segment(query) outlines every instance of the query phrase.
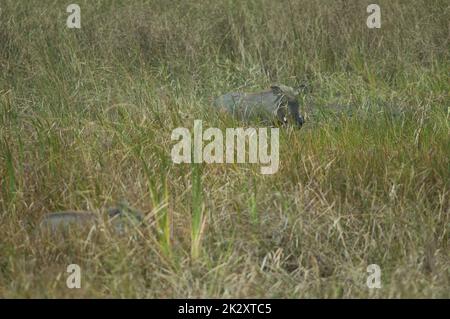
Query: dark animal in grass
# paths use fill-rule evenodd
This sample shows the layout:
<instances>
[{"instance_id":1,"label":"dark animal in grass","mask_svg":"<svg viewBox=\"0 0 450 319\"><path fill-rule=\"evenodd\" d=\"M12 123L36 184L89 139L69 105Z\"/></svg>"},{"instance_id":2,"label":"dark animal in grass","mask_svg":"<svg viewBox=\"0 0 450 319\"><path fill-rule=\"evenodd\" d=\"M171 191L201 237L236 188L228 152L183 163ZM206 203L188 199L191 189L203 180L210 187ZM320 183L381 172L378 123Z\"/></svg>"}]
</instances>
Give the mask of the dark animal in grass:
<instances>
[{"instance_id":1,"label":"dark animal in grass","mask_svg":"<svg viewBox=\"0 0 450 319\"><path fill-rule=\"evenodd\" d=\"M247 121L254 119L260 120L266 124L282 124L280 125L292 124L298 127L302 126L304 122L304 118L299 111L299 104L297 99L299 94L306 91L306 86L302 85L295 89L291 87L280 84L273 84L269 90L253 93L233 92L227 93L215 99L214 106L220 110L229 113L234 117L240 120Z\"/></svg>"},{"instance_id":2,"label":"dark animal in grass","mask_svg":"<svg viewBox=\"0 0 450 319\"><path fill-rule=\"evenodd\" d=\"M103 215L94 213L89 211L64 211L49 213L44 215L39 225L40 230L48 230L52 233L68 230L70 228L74 227L89 228L95 226L100 222L110 223L118 233L123 233L127 227L140 225L143 221L143 214L140 212L128 206L128 204L122 202L116 207L110 208L106 210L106 214Z\"/></svg>"}]
</instances>

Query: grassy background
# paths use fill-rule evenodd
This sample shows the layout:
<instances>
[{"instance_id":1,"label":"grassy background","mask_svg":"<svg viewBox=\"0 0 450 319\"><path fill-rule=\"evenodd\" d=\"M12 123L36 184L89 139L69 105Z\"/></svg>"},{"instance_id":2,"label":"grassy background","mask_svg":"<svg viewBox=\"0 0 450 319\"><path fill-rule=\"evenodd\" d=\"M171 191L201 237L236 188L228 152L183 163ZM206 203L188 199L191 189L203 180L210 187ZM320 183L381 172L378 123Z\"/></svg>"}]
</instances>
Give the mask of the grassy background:
<instances>
[{"instance_id":1,"label":"grassy background","mask_svg":"<svg viewBox=\"0 0 450 319\"><path fill-rule=\"evenodd\" d=\"M449 218L450 206L449 69L450 9L447 1L381 1L382 29L368 29L366 7L373 1L272 0L233 1L77 1L81 8L81 30L66 28L66 6L72 2L2 0L0 8L0 297L449 297ZM301 130L283 129L280 135L280 170L273 176L261 176L258 165L240 164L191 166L172 164L170 133L177 126L192 127L194 119L203 119L205 127L232 127L240 124L210 111L210 98L231 90L259 90L276 81L292 86L306 80L313 88L311 94L300 99L307 123ZM90 234L76 233L65 239L42 236L33 231L45 212L68 209L90 209L96 211L123 198L146 214L150 224L128 236L117 236L106 230ZM82 267L82 289L66 289L66 266L74 262ZM382 269L382 290L366 288L366 267L374 262Z\"/></svg>"}]
</instances>

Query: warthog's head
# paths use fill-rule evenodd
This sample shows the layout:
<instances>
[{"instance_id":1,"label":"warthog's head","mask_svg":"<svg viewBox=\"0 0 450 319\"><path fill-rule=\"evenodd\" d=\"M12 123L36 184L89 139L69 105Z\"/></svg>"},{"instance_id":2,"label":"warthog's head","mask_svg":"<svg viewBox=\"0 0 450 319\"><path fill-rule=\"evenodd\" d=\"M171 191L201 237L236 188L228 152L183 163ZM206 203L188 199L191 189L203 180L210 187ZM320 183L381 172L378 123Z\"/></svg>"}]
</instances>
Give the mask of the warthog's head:
<instances>
[{"instance_id":1,"label":"warthog's head","mask_svg":"<svg viewBox=\"0 0 450 319\"><path fill-rule=\"evenodd\" d=\"M126 226L135 225L140 225L144 219L144 215L139 211L133 208L125 201L120 201L116 207L112 207L107 209L107 213L109 218L113 223L116 229L122 231Z\"/></svg>"},{"instance_id":2,"label":"warthog's head","mask_svg":"<svg viewBox=\"0 0 450 319\"><path fill-rule=\"evenodd\" d=\"M298 96L302 93L306 93L308 89L305 84L303 84L295 88L294 88L280 84L275 84L270 87L273 93L281 97L282 101L277 111L277 116L280 122L284 124L287 124L291 122L300 127L304 124L304 118L300 115L299 110Z\"/></svg>"}]
</instances>

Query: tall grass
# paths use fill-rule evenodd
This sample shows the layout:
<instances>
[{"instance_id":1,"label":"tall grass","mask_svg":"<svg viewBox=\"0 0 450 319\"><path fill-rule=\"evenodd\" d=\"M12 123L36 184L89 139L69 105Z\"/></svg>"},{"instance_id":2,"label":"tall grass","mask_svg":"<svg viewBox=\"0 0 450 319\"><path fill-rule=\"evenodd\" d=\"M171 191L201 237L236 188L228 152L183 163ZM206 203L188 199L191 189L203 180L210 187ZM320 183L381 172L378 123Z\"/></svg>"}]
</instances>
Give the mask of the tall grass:
<instances>
[{"instance_id":1,"label":"tall grass","mask_svg":"<svg viewBox=\"0 0 450 319\"><path fill-rule=\"evenodd\" d=\"M199 258L201 251L201 241L205 230L206 222L206 217L204 213L201 179L201 168L199 164L192 164L192 196L191 237L191 256L194 260Z\"/></svg>"},{"instance_id":2,"label":"tall grass","mask_svg":"<svg viewBox=\"0 0 450 319\"><path fill-rule=\"evenodd\" d=\"M1 297L341 297L448 297L450 184L449 52L450 10L447 1L377 1L381 8L382 29L368 29L366 8L371 1L282 0L218 1L78 1L82 14L81 30L67 29L65 1L4 1L0 3L0 292ZM203 119L203 126L224 128L244 125L227 116L217 114L210 108L211 97L233 90L260 90L275 82L293 86L306 80L312 91L299 99L306 123L301 130L280 129L280 169L274 176L262 176L256 164L174 165L170 158L172 130L178 126L192 128L195 119ZM97 210L123 199L146 214L146 226L122 237L99 230L91 234L74 234L66 240L37 236L35 230L41 217L48 212L67 209ZM82 288L76 291L65 288L67 264L78 263L83 271ZM382 268L382 289L371 290L366 287L366 265L376 263Z\"/></svg>"}]
</instances>

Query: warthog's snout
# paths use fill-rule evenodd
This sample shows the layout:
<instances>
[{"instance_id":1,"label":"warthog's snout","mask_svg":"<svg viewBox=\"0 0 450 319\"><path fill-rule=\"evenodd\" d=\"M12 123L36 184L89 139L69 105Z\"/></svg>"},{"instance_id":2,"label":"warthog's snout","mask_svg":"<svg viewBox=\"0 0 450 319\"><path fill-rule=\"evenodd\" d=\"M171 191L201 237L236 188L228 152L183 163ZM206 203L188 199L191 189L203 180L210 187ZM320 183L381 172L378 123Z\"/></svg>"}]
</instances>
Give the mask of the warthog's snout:
<instances>
[{"instance_id":1,"label":"warthog's snout","mask_svg":"<svg viewBox=\"0 0 450 319\"><path fill-rule=\"evenodd\" d=\"M259 119L271 123L277 122L283 124L293 124L300 127L304 124L304 119L299 112L299 104L297 99L299 94L307 88L303 85L295 89L284 85L278 84L271 86L270 90L254 93L231 92L218 97L214 102L214 106L229 113L236 118L246 121L253 119Z\"/></svg>"}]
</instances>

